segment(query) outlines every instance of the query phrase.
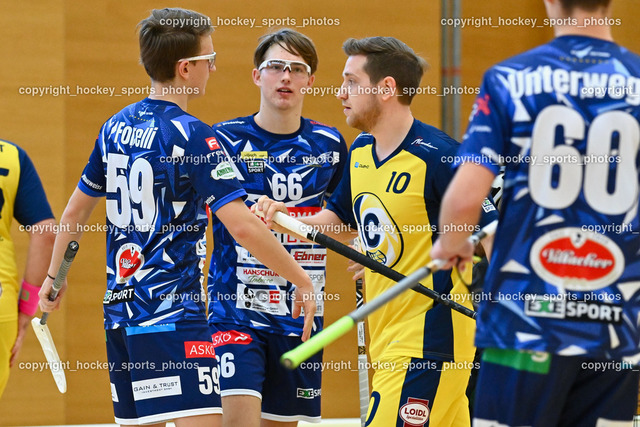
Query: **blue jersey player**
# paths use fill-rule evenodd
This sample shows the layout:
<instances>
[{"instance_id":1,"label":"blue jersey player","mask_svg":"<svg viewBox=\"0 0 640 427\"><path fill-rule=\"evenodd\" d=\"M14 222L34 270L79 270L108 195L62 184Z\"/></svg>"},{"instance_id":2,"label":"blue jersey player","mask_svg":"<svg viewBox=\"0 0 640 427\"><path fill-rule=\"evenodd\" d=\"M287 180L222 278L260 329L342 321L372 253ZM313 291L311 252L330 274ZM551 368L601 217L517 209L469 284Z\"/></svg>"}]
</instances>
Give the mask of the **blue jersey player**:
<instances>
[{"instance_id":1,"label":"blue jersey player","mask_svg":"<svg viewBox=\"0 0 640 427\"><path fill-rule=\"evenodd\" d=\"M300 336L306 337L311 332L300 319L291 319L293 285L263 265L252 252L233 239L226 226L214 217L213 228L215 247L208 283L210 296L209 317L215 348L221 359L221 392L225 426L260 426L276 425L297 424L298 420L314 421L320 418L320 392L321 370L301 369L290 371L280 367L279 356L300 344ZM227 155L239 181L248 194L246 204L252 205L263 195L285 202L291 215L300 217L312 215L320 210L326 197L336 186L340 178L347 151L343 138L335 128L301 117L305 90L313 84L318 61L315 47L310 39L297 31L282 29L262 37L254 55L253 80L260 89L260 110L254 115L237 118L214 125L217 141ZM326 257L326 249L278 232L277 236L312 279L317 303L314 331L318 331L322 326ZM318 354L314 360L321 361L322 355Z\"/></svg>"},{"instance_id":2,"label":"blue jersey player","mask_svg":"<svg viewBox=\"0 0 640 427\"><path fill-rule=\"evenodd\" d=\"M221 425L218 362L206 319L201 286L202 241L207 223L205 203L226 226L234 237L272 269L298 285L299 290L293 316L299 315L304 300L305 314L312 323L315 309L310 279L259 219L252 214L242 201L246 195L229 163L225 161L212 129L185 111L189 100L203 94L215 61L209 17L182 9L153 10L139 25L141 60L152 81L152 93L148 98L126 107L103 124L88 163L61 219L62 231L56 239L49 274L54 275L67 243L78 238L92 211L102 196L106 198L107 260L107 289L104 299L104 313L112 397L116 422L124 425L153 424L164 425L165 421L175 419L178 426ZM53 280L47 278L40 293L42 310L50 311L60 304L46 301Z\"/></svg>"},{"instance_id":3,"label":"blue jersey player","mask_svg":"<svg viewBox=\"0 0 640 427\"><path fill-rule=\"evenodd\" d=\"M440 218L455 224L474 224L478 214L473 195L488 190L501 163L506 167L500 222L477 321L476 345L485 347L476 396L474 425L545 426L597 426L630 425L636 406L638 384L640 292L640 251L638 203L640 159L640 57L613 42L609 23L610 0L544 0L548 16L555 24L555 40L493 66L486 72L460 154L461 165L445 197ZM434 258L469 260L472 253L463 233L445 233L431 251Z\"/></svg>"}]
</instances>

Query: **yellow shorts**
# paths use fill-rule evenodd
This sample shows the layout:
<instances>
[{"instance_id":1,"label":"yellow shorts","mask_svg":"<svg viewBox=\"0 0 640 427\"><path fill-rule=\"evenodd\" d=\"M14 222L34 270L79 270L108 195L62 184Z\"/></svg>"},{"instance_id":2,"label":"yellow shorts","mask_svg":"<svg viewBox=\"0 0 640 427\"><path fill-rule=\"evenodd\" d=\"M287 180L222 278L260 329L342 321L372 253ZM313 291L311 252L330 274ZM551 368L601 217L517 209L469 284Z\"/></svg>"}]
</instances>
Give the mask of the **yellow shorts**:
<instances>
[{"instance_id":1,"label":"yellow shorts","mask_svg":"<svg viewBox=\"0 0 640 427\"><path fill-rule=\"evenodd\" d=\"M469 403L465 394L473 362L446 362L406 357L394 357L381 361L372 363L372 368L376 369L372 381L372 392L369 405L366 427L412 426L433 426L437 427L460 426L468 427L470 423Z\"/></svg>"},{"instance_id":2,"label":"yellow shorts","mask_svg":"<svg viewBox=\"0 0 640 427\"><path fill-rule=\"evenodd\" d=\"M0 398L6 386L9 376L9 363L12 349L16 339L18 330L18 296L14 289L4 289L1 297L0 295L0 387Z\"/></svg>"}]
</instances>

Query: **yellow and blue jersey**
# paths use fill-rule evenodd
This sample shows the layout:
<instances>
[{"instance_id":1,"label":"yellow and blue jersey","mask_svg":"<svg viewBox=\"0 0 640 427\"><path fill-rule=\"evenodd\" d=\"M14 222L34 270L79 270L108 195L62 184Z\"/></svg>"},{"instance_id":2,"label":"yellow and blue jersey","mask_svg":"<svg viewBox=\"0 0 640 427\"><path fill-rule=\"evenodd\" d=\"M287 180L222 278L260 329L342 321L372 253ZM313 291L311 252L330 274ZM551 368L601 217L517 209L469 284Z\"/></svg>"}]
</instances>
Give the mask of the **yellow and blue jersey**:
<instances>
[{"instance_id":1,"label":"yellow and blue jersey","mask_svg":"<svg viewBox=\"0 0 640 427\"><path fill-rule=\"evenodd\" d=\"M429 262L429 252L440 228L438 218L441 199L453 175L451 164L459 144L441 131L415 119L412 127L399 147L381 162L375 154L375 138L369 134L360 134L351 147L348 162L343 178L328 203L327 208L336 213L342 221L356 227L368 255L406 276ZM373 361L396 356L405 356L446 361L471 361L474 355L473 336L475 328L474 321L415 292L406 292L368 317L371 339L370 354ZM469 284L471 272L469 268L462 276L456 271L440 271L420 283L471 308L470 296L463 281ZM365 274L367 300L371 300L396 283L368 269ZM482 220L488 222L498 215L490 205L489 214Z\"/></svg>"},{"instance_id":2,"label":"yellow and blue jersey","mask_svg":"<svg viewBox=\"0 0 640 427\"><path fill-rule=\"evenodd\" d=\"M33 225L43 220L53 218L53 214L47 200L42 184L32 163L24 150L12 143L0 139L0 283L4 292L0 298L0 322L9 321L17 318L17 307L18 295L20 290L18 273L15 258L15 249L10 233L13 217L24 226Z\"/></svg>"}]
</instances>

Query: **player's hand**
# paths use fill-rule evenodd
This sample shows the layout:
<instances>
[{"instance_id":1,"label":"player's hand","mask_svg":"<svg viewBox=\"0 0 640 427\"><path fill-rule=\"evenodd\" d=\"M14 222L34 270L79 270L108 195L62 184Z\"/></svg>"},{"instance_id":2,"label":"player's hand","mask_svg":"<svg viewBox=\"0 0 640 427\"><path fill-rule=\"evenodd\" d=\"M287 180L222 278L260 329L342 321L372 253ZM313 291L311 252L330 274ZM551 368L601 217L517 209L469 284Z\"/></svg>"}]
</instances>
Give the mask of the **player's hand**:
<instances>
[{"instance_id":1,"label":"player's hand","mask_svg":"<svg viewBox=\"0 0 640 427\"><path fill-rule=\"evenodd\" d=\"M39 306L42 312L51 312L59 308L60 302L62 297L66 291L67 285L66 278L64 281L62 287L58 293L55 301L49 301L49 295L52 291L53 279L47 276L44 281L38 294L40 300L39 302Z\"/></svg>"},{"instance_id":2,"label":"player's hand","mask_svg":"<svg viewBox=\"0 0 640 427\"><path fill-rule=\"evenodd\" d=\"M438 259L447 261L445 265L440 269L446 270L456 266L460 272L464 272L468 264L472 263L474 251L474 246L470 241L464 240L463 242L458 248L452 249L445 248L442 243L442 239L441 238L436 241L431 250L430 255L431 259Z\"/></svg>"},{"instance_id":3,"label":"player's hand","mask_svg":"<svg viewBox=\"0 0 640 427\"><path fill-rule=\"evenodd\" d=\"M264 220L267 226L268 227L276 231L287 233L287 230L273 222L273 217L277 211L288 215L288 211L286 205L282 202L277 202L264 195L259 198L257 203L251 206L251 211L255 214L260 216L257 212L261 212Z\"/></svg>"},{"instance_id":4,"label":"player's hand","mask_svg":"<svg viewBox=\"0 0 640 427\"><path fill-rule=\"evenodd\" d=\"M31 320L32 316L19 312L18 319L18 331L16 339L14 344L11 350L10 359L10 367L13 365L22 346L27 330Z\"/></svg>"},{"instance_id":5,"label":"player's hand","mask_svg":"<svg viewBox=\"0 0 640 427\"><path fill-rule=\"evenodd\" d=\"M347 268L347 271L353 272L352 280L356 281L360 279L364 280L364 276L365 270L364 266L353 261L349 260L349 264Z\"/></svg>"},{"instance_id":6,"label":"player's hand","mask_svg":"<svg viewBox=\"0 0 640 427\"><path fill-rule=\"evenodd\" d=\"M352 278L355 281L360 279L364 279L364 275L365 269L362 265L352 260L349 260L348 263L347 271L353 272L354 274ZM353 245L349 245L350 248L358 250L353 246Z\"/></svg>"},{"instance_id":7,"label":"player's hand","mask_svg":"<svg viewBox=\"0 0 640 427\"><path fill-rule=\"evenodd\" d=\"M301 336L303 342L310 338L315 316L316 308L315 295L312 283L309 279L309 283L303 287L297 287L295 294L295 299L293 307L292 317L295 319L299 317L303 307L304 309L304 323L302 337Z\"/></svg>"}]
</instances>

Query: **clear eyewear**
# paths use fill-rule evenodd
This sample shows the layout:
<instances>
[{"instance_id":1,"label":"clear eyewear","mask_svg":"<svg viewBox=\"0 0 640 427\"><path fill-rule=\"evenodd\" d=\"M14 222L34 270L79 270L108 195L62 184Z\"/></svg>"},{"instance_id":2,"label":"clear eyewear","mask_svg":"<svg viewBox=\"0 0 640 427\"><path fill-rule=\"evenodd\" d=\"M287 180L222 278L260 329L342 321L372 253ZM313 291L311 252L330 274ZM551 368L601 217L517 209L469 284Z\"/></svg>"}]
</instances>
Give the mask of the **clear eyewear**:
<instances>
[{"instance_id":1,"label":"clear eyewear","mask_svg":"<svg viewBox=\"0 0 640 427\"><path fill-rule=\"evenodd\" d=\"M288 69L290 73L296 76L300 76L311 75L311 68L308 64L298 61L291 61L279 59L270 59L262 62L258 68L259 72L264 69L273 74L278 74L282 73Z\"/></svg>"},{"instance_id":2,"label":"clear eyewear","mask_svg":"<svg viewBox=\"0 0 640 427\"><path fill-rule=\"evenodd\" d=\"M177 62L188 61L208 60L209 62L209 69L213 69L215 65L216 53L217 52L213 52L213 53L205 55L203 55L192 57L184 58L177 61Z\"/></svg>"}]
</instances>

